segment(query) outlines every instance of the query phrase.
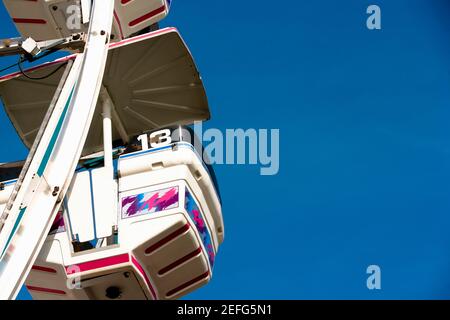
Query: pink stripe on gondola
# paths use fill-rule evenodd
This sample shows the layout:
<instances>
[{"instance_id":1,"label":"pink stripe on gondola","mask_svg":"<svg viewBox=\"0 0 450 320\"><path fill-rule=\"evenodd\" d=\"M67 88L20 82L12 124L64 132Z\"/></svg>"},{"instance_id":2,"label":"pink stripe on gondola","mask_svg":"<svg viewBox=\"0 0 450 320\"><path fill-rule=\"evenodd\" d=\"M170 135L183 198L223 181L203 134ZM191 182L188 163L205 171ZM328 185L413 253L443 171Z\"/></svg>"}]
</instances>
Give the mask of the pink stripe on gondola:
<instances>
[{"instance_id":1,"label":"pink stripe on gondola","mask_svg":"<svg viewBox=\"0 0 450 320\"><path fill-rule=\"evenodd\" d=\"M55 269L41 266L35 265L33 267L32 265L32 270L39 271L43 272L48 273L56 274L58 272Z\"/></svg>"},{"instance_id":2,"label":"pink stripe on gondola","mask_svg":"<svg viewBox=\"0 0 450 320\"><path fill-rule=\"evenodd\" d=\"M13 18L13 20L15 23L26 24L46 24L47 22L47 21L42 19L24 18Z\"/></svg>"},{"instance_id":3,"label":"pink stripe on gondola","mask_svg":"<svg viewBox=\"0 0 450 320\"><path fill-rule=\"evenodd\" d=\"M128 253L119 255L91 261L78 264L65 267L67 274L75 274L73 273L88 271L107 267L115 265L129 262L129 257Z\"/></svg>"},{"instance_id":4,"label":"pink stripe on gondola","mask_svg":"<svg viewBox=\"0 0 450 320\"><path fill-rule=\"evenodd\" d=\"M169 28L165 28L157 31L145 34L131 38L109 44L110 49L118 48L130 43L133 43L152 38L161 34L172 32L177 32L177 28L170 27ZM31 72L47 67L60 63L75 59L77 54L73 54L68 56L49 62L24 70L27 73ZM20 72L16 72L9 74L0 77L0 82L10 80L23 74Z\"/></svg>"},{"instance_id":5,"label":"pink stripe on gondola","mask_svg":"<svg viewBox=\"0 0 450 320\"><path fill-rule=\"evenodd\" d=\"M60 295L66 295L66 292L65 292L61 290L48 288L32 286L26 286L26 287L29 291L33 291L47 293L55 294Z\"/></svg>"},{"instance_id":6,"label":"pink stripe on gondola","mask_svg":"<svg viewBox=\"0 0 450 320\"><path fill-rule=\"evenodd\" d=\"M66 61L75 59L76 55L77 54L74 54L49 62L24 70L24 71L28 73L29 72L35 71L43 68L61 63L66 62ZM14 78L19 76L23 74L20 72L16 72L11 74L5 75L0 77L0 82Z\"/></svg>"},{"instance_id":7,"label":"pink stripe on gondola","mask_svg":"<svg viewBox=\"0 0 450 320\"><path fill-rule=\"evenodd\" d=\"M121 23L116 11L114 9L113 16L114 14L114 19L116 20L118 25L121 38L122 39L124 39L123 31Z\"/></svg>"},{"instance_id":8,"label":"pink stripe on gondola","mask_svg":"<svg viewBox=\"0 0 450 320\"><path fill-rule=\"evenodd\" d=\"M132 20L129 24L130 27L132 27L143 22L152 18L157 15L162 13L166 11L166 8L164 4L163 6L148 13L136 19Z\"/></svg>"},{"instance_id":9,"label":"pink stripe on gondola","mask_svg":"<svg viewBox=\"0 0 450 320\"><path fill-rule=\"evenodd\" d=\"M145 271L138 261L132 256L131 257L131 261L136 268L137 268L139 272L143 277L152 294L154 300L158 299L157 298L156 293L150 281L150 280Z\"/></svg>"}]
</instances>

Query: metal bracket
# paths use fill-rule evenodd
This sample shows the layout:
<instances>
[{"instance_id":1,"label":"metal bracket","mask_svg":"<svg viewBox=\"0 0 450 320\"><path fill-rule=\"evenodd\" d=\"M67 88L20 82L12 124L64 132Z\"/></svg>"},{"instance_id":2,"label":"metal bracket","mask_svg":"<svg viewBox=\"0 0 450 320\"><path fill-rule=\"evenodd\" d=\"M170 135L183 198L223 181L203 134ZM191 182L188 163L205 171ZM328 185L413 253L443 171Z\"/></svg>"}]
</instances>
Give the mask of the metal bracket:
<instances>
[{"instance_id":1,"label":"metal bracket","mask_svg":"<svg viewBox=\"0 0 450 320\"><path fill-rule=\"evenodd\" d=\"M80 52L83 52L87 37L85 33L75 33L69 37L65 38L36 42L30 38L26 39L20 38L13 38L0 40L0 56L8 56L22 54L30 55L34 57L40 52L48 50L68 50ZM35 43L35 50L30 50L26 45L33 42ZM36 54L32 53L35 52Z\"/></svg>"}]
</instances>

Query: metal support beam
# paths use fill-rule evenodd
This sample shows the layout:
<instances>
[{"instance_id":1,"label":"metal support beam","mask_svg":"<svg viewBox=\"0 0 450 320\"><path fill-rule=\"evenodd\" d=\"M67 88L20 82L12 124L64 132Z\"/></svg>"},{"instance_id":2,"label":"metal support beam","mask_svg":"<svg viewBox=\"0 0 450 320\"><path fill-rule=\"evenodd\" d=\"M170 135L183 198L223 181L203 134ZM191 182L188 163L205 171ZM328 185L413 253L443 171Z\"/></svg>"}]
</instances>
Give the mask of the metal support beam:
<instances>
[{"instance_id":1,"label":"metal support beam","mask_svg":"<svg viewBox=\"0 0 450 320\"><path fill-rule=\"evenodd\" d=\"M57 104L50 118L52 125L48 124L43 128L44 132L42 138L37 143L36 153L32 157L29 168L23 171L23 183L19 185L12 203L8 202L3 229L0 233L0 299L15 299L42 247L71 181L84 146L98 100L107 58L111 27L113 18L114 0L94 0L93 5L90 26L86 43L86 50L77 56L76 61L77 67L63 86L62 95L57 98Z\"/></svg>"},{"instance_id":2,"label":"metal support beam","mask_svg":"<svg viewBox=\"0 0 450 320\"><path fill-rule=\"evenodd\" d=\"M51 49L52 50L67 50L83 52L87 37L85 33L76 33L69 37L65 38L44 41L36 42L38 48L43 51ZM0 56L8 56L21 54L25 54L27 53L22 46L26 39L20 38L13 38L9 39L0 39Z\"/></svg>"},{"instance_id":3,"label":"metal support beam","mask_svg":"<svg viewBox=\"0 0 450 320\"><path fill-rule=\"evenodd\" d=\"M121 138L124 143L128 143L129 141L129 136L122 121L117 113L114 103L112 100L110 95L106 87L102 86L101 93L101 99L110 105L111 118L113 123Z\"/></svg>"},{"instance_id":4,"label":"metal support beam","mask_svg":"<svg viewBox=\"0 0 450 320\"><path fill-rule=\"evenodd\" d=\"M112 133L112 120L111 122L112 114L112 102L105 88L103 86L100 93L100 98L102 106L103 128L103 133L104 155L104 167L109 168L113 170L113 156Z\"/></svg>"}]
</instances>

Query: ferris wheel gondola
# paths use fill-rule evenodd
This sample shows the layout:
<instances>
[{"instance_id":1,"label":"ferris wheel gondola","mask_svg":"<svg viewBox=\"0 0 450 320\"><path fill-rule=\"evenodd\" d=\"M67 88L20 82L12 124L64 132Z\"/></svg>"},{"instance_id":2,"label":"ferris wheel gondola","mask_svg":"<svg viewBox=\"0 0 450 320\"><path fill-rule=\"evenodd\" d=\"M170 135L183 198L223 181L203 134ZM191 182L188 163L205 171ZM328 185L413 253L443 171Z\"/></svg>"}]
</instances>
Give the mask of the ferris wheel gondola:
<instances>
[{"instance_id":1,"label":"ferris wheel gondola","mask_svg":"<svg viewBox=\"0 0 450 320\"><path fill-rule=\"evenodd\" d=\"M214 172L195 143L192 131L183 126L210 119L210 112L203 83L190 52L177 30L173 28L158 29L154 26L169 13L170 1L162 0L80 0L45 0L27 1L3 0L22 37L0 42L0 56L18 54L30 60L36 60L50 52L63 49L71 52L65 57L27 69L22 68L17 72L0 77L0 96L7 114L21 139L31 151L26 161L0 165L0 224L0 298L15 298L23 282L35 299L176 299L209 282L219 247L225 237L220 197ZM66 24L74 6L82 23L76 33Z\"/></svg>"}]
</instances>

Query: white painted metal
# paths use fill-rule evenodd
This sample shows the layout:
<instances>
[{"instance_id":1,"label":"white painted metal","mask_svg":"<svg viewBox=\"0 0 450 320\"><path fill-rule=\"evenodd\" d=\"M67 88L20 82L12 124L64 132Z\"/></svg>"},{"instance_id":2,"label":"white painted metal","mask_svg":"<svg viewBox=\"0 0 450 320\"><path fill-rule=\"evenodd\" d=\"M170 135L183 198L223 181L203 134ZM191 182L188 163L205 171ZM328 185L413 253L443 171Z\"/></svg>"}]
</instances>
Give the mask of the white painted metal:
<instances>
[{"instance_id":1,"label":"white painted metal","mask_svg":"<svg viewBox=\"0 0 450 320\"><path fill-rule=\"evenodd\" d=\"M115 22L121 38L127 38L131 35L138 32L143 29L150 26L166 17L169 11L169 5L167 0L136 0L122 4L120 0L116 2Z\"/></svg>"},{"instance_id":2,"label":"white painted metal","mask_svg":"<svg viewBox=\"0 0 450 320\"><path fill-rule=\"evenodd\" d=\"M66 189L70 181L65 178L74 172L82 151L90 126L92 118L98 99L104 72L108 49L109 34L112 22L112 15L114 0L95 0L93 7L92 21L90 25L89 38L86 45L85 56L79 78L76 86L74 90L73 102L67 115L67 119L62 127L60 135L55 145L55 152L52 153L49 160L53 165L51 169L44 172L44 176L50 185L59 187L63 190Z\"/></svg>"},{"instance_id":3,"label":"white painted metal","mask_svg":"<svg viewBox=\"0 0 450 320\"><path fill-rule=\"evenodd\" d=\"M113 226L117 224L117 181L113 179L113 167L105 167L97 169L91 171L92 183L92 191L94 215L95 219L96 239L106 238L112 235Z\"/></svg>"},{"instance_id":4,"label":"white painted metal","mask_svg":"<svg viewBox=\"0 0 450 320\"><path fill-rule=\"evenodd\" d=\"M67 193L65 203L71 228L72 238L76 239L80 242L86 242L111 236L112 232L112 227L117 224L117 183L113 178L112 172L113 168L103 167L86 171L78 172L74 177Z\"/></svg>"},{"instance_id":5,"label":"white painted metal","mask_svg":"<svg viewBox=\"0 0 450 320\"><path fill-rule=\"evenodd\" d=\"M95 0L90 15L85 14L90 1L82 0L84 22L90 21L86 48L84 52L47 65L29 72L44 72L74 60L72 68L66 68L61 90L57 91L21 175L13 190L14 182L2 185L0 192L0 210L10 194L0 227L0 272L0 299L14 299L25 280L33 297L40 299L105 299L106 287L117 286L123 289L123 299L172 299L180 297L207 283L211 278L215 255L223 239L223 222L220 201L209 171L191 144L184 142L159 141L158 148L121 155L118 160L118 173L114 172L112 141L120 137L125 144L136 133L169 125L208 119L209 113L202 83L189 52L175 29L169 28L109 45L113 16L123 38L163 18L170 7L166 0L121 2L112 0ZM0 78L0 89L9 115L24 142L35 133L33 118L28 115L25 126L17 125L22 121L12 116L10 105L19 118L24 108L43 107L49 98L43 93L41 101L24 101L13 92L16 75ZM104 167L76 169L81 155L93 152L86 159L95 159L102 148ZM50 92L63 70L47 80L31 86L39 96L39 87ZM39 0L32 3L58 4L64 8L72 4L71 0ZM155 138L164 131L170 136L170 128L150 133L147 143L154 148ZM81 280L81 290L68 286L68 278ZM53 21L58 27L66 20L53 10ZM89 136L103 136L103 142L86 144ZM64 226L60 224L61 210L64 210ZM141 9L156 6L147 14ZM95 116L100 124L92 125ZM3 0L14 6L10 0Z\"/></svg>"},{"instance_id":6,"label":"white painted metal","mask_svg":"<svg viewBox=\"0 0 450 320\"><path fill-rule=\"evenodd\" d=\"M86 24L90 21L90 17L92 6L92 0L82 0L80 1L81 5L82 23L85 24Z\"/></svg>"},{"instance_id":7,"label":"white painted metal","mask_svg":"<svg viewBox=\"0 0 450 320\"><path fill-rule=\"evenodd\" d=\"M110 44L106 68L103 83L113 104L112 112L113 130L113 141L121 139L125 144L131 138L146 131L174 125L189 125L196 121L204 121L210 118L210 112L207 97L199 71L189 50L176 28L166 28L153 32ZM27 81L23 75L18 73L6 77L4 82L0 76L0 91L8 116L25 145L30 147L35 137L35 131L39 126L57 83L52 79L36 82ZM100 99L96 109L82 155L92 154L103 150L102 127L103 119L101 115L102 108ZM55 70L63 62L41 65L36 69L26 72L35 77L43 76ZM33 113L34 117L24 117L24 107ZM62 69L54 77L61 76ZM24 91L30 93L26 95L20 94Z\"/></svg>"},{"instance_id":8,"label":"white painted metal","mask_svg":"<svg viewBox=\"0 0 450 320\"><path fill-rule=\"evenodd\" d=\"M0 263L0 299L14 299L18 293L42 245L59 208L59 202L64 196L82 151L101 86L106 59L114 6L114 0L96 0L93 5L90 28L85 52L78 57L75 61L82 60L79 77L77 73L64 85L63 94L59 97L56 110L64 103L59 119L54 123L54 127L47 127L34 155L30 163L36 167L30 166L27 170L21 186L19 183L17 196L6 218L0 237L1 258ZM78 76L74 87L75 80L74 76Z\"/></svg>"},{"instance_id":9,"label":"white painted metal","mask_svg":"<svg viewBox=\"0 0 450 320\"><path fill-rule=\"evenodd\" d=\"M199 157L187 143L177 143L162 151L147 150L147 152L137 152L123 155L119 160L119 166L124 169L124 175L117 178L121 186L119 198L115 200L119 207L119 218L117 222L119 233L118 237L119 245L113 245L97 249L82 251L73 254L70 239L65 232L49 235L35 265L57 270L56 274L45 273L38 270L32 270L26 282L27 286L46 288L64 292L56 293L29 290L34 299L87 299L106 299L104 293L107 286L118 286L124 290L122 299L154 299L147 284L128 260L123 264L113 266L100 264L95 268L79 272L68 278L77 276L81 281L82 290L73 290L65 285L67 280L66 268L105 258L113 259L121 254L135 257L140 263L154 289L157 299L173 299L178 298L200 287L209 281L214 271L208 257L212 249L216 254L222 241L219 235L219 230L223 234L223 226L215 223L222 221L219 201L212 182ZM154 208L149 212L138 213L124 216L126 209L122 202L124 198L144 193L152 194L173 188L177 188L179 196L177 203L167 208ZM186 193L187 189L193 195L203 218L203 224L210 232L213 248L206 247L203 242L203 236L196 229L197 222L192 219L186 209ZM187 225L191 226L157 250L146 253L147 249L169 235ZM134 273L140 282L131 282L126 278L117 275L129 272L132 278ZM173 263L193 252L197 252L190 259L177 265ZM148 165L138 167L138 171L130 170L138 160ZM191 285L178 290L173 290L194 279ZM82 202L74 202L75 209L82 210ZM74 218L79 214L70 210L69 215ZM93 182L104 183L93 175ZM146 292L145 296L136 296L137 292ZM169 266L170 272L160 272ZM84 175L86 172L79 172L74 176ZM212 197L217 201L209 201ZM90 281L94 278L100 281Z\"/></svg>"},{"instance_id":10,"label":"white painted metal","mask_svg":"<svg viewBox=\"0 0 450 320\"><path fill-rule=\"evenodd\" d=\"M20 34L24 37L31 37L36 40L44 40L55 39L69 36L74 33L83 32L87 32L88 28L88 23L92 18L89 13L91 0L56 0L37 0L33 1L19 0L2 0L5 6L13 20ZM129 37L133 34L142 31L165 18L169 12L169 5L167 0L135 0L124 3L118 0L115 3L113 24L111 32L112 41L119 41Z\"/></svg>"},{"instance_id":11,"label":"white painted metal","mask_svg":"<svg viewBox=\"0 0 450 320\"><path fill-rule=\"evenodd\" d=\"M103 84L113 102L112 116L113 124L113 141L120 139L125 143L132 137L146 131L173 125L189 125L196 121L203 121L210 118L210 112L205 90L199 71L189 50L176 28L166 28L154 32L110 44ZM19 73L6 77L7 82L0 78L0 91L7 114L26 146L30 147L35 137L34 131L39 126L57 83L51 80L30 82ZM99 100L92 122L91 128L83 150L83 155L92 154L103 150L101 104ZM55 70L62 62L56 62L52 64L47 64L26 72L35 77L43 76ZM35 117L24 117L23 108L28 108ZM20 93L25 91L30 93L26 95ZM61 74L62 69L55 77Z\"/></svg>"},{"instance_id":12,"label":"white painted metal","mask_svg":"<svg viewBox=\"0 0 450 320\"><path fill-rule=\"evenodd\" d=\"M31 50L27 48L26 41L30 42L30 40L26 40L22 38L0 39L0 56L16 55L21 54L29 53L35 56L38 51L46 50L50 49L59 50L63 50L82 51L84 48L86 35L82 33L78 33L70 36L71 37L49 40L36 42L34 39L31 42L35 42L37 48L33 48L36 52L34 52L32 47Z\"/></svg>"},{"instance_id":13,"label":"white painted metal","mask_svg":"<svg viewBox=\"0 0 450 320\"><path fill-rule=\"evenodd\" d=\"M102 87L101 90L100 98L102 105L103 128L104 160L104 164L105 168L109 168L111 172L111 181L113 177L113 160L112 129L112 113L113 105L106 88Z\"/></svg>"},{"instance_id":14,"label":"white painted metal","mask_svg":"<svg viewBox=\"0 0 450 320\"><path fill-rule=\"evenodd\" d=\"M59 121L63 114L66 105L71 95L72 87L76 81L82 60L80 55L75 62L62 90L58 95L56 104L48 120L43 123L43 135L36 140L36 148L32 148L26 164L12 194L3 214L4 224L0 234L1 257L0 262L0 299L13 299L20 288L32 263L34 256L40 252L41 238L45 239L46 224L51 223L52 219L52 210L55 200L51 199L54 203L45 212L40 205L31 202L30 195L36 194L39 200L50 200L52 191L46 181L37 174L42 163ZM33 207L38 214L30 215L26 211Z\"/></svg>"},{"instance_id":15,"label":"white painted metal","mask_svg":"<svg viewBox=\"0 0 450 320\"><path fill-rule=\"evenodd\" d=\"M4 186L4 188L0 193L0 213L4 213L3 212L6 206L10 196L12 194L14 187L14 182L12 181L4 181L6 182L2 182Z\"/></svg>"},{"instance_id":16,"label":"white painted metal","mask_svg":"<svg viewBox=\"0 0 450 320\"><path fill-rule=\"evenodd\" d=\"M200 160L198 155L192 150L192 146L187 143L178 143L174 149L166 152L160 152L156 153L151 150L138 152L120 157L118 168L120 173L119 186L119 196L123 193L140 187L144 183L141 181L163 181L164 178L168 181L175 180L175 177L185 177L183 176L195 177L196 183L190 180L190 184L195 188L195 194L201 195L201 202L204 202L203 207L210 208L210 210L205 209L205 214L211 222L214 237L217 237L215 242L217 246L224 241L224 226L220 201L211 178ZM184 173L186 169L190 174ZM176 169L181 171L171 171Z\"/></svg>"},{"instance_id":17,"label":"white painted metal","mask_svg":"<svg viewBox=\"0 0 450 320\"><path fill-rule=\"evenodd\" d=\"M112 112L114 106L106 88L102 86L100 94L100 99L102 106L104 154L104 167L97 169L91 171L92 183L92 192L94 200L94 211L96 231L96 239L102 239L111 236L113 228L117 223L117 182L114 178L113 153L112 134Z\"/></svg>"},{"instance_id":18,"label":"white painted metal","mask_svg":"<svg viewBox=\"0 0 450 320\"><path fill-rule=\"evenodd\" d=\"M93 205L92 201L91 178L90 172L86 171L76 174L74 177L67 193L65 202L69 216L72 235L74 238L81 242L86 242L95 239Z\"/></svg>"}]
</instances>

